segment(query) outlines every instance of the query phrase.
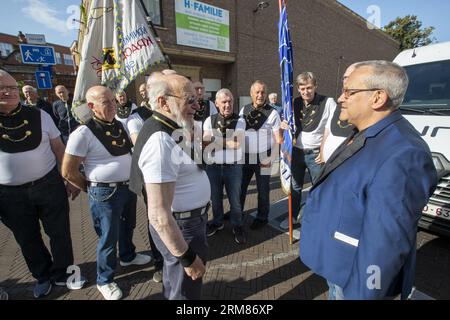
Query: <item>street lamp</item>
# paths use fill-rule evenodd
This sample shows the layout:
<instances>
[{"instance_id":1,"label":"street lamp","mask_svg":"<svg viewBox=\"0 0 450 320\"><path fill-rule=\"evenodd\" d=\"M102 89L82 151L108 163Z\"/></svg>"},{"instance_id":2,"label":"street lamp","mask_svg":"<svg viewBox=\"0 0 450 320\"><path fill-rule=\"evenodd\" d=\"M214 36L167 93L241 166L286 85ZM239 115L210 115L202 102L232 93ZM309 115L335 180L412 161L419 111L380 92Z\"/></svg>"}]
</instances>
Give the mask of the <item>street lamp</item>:
<instances>
[{"instance_id":1,"label":"street lamp","mask_svg":"<svg viewBox=\"0 0 450 320\"><path fill-rule=\"evenodd\" d=\"M253 11L253 13L255 13L266 8L270 5L268 2L264 1L260 2L259 2L257 6Z\"/></svg>"}]
</instances>

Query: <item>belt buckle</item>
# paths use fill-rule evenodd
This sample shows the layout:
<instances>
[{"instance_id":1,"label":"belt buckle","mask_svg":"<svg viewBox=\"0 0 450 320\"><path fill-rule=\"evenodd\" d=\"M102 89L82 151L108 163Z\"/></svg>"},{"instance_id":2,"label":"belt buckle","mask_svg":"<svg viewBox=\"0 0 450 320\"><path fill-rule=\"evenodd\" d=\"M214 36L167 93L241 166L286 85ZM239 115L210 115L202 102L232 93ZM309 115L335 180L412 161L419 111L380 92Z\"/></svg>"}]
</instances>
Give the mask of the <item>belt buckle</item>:
<instances>
[{"instance_id":1,"label":"belt buckle","mask_svg":"<svg viewBox=\"0 0 450 320\"><path fill-rule=\"evenodd\" d=\"M179 213L179 219L186 219L190 217L191 216L191 212L189 211L187 212L185 212Z\"/></svg>"}]
</instances>

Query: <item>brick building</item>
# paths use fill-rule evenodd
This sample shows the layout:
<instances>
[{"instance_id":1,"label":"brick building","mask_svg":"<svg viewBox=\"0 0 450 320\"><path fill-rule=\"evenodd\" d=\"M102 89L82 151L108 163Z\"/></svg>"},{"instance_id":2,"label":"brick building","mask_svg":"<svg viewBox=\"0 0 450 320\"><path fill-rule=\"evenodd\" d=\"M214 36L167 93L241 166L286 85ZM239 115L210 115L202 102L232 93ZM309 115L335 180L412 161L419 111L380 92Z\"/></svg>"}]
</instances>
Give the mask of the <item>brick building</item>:
<instances>
[{"instance_id":1,"label":"brick building","mask_svg":"<svg viewBox=\"0 0 450 320\"><path fill-rule=\"evenodd\" d=\"M194 80L202 80L206 87L207 94L213 96L220 87L230 88L240 104L248 103L249 89L252 82L257 79L265 81L268 85L270 92L280 92L280 80L278 56L278 23L279 15L278 0L261 1L257 0L205 0L201 2L194 0L143 0L146 6L174 69ZM334 0L294 0L286 2L294 56L294 76L304 71L312 71L319 77L319 92L335 97L341 89L341 77L347 66L356 61L375 59L392 60L398 52L398 43L380 30L368 28L365 20L349 9ZM200 9L209 13L212 19L227 16L228 18L215 25L218 34L225 37L226 46L221 39L220 46L202 43L204 39L196 38L192 31L196 29L206 28L212 22L199 18L194 11ZM137 89L138 85L146 80L143 76L136 80L136 85L128 88L129 95L139 100ZM190 33L181 29L186 27L186 19L191 20ZM87 7L91 1L85 0L83 2ZM147 73L167 67L161 66Z\"/></svg>"},{"instance_id":2,"label":"brick building","mask_svg":"<svg viewBox=\"0 0 450 320\"><path fill-rule=\"evenodd\" d=\"M20 44L18 36L0 33L0 67L11 74L19 83L23 83L23 85L31 85L37 88L37 85L35 77L35 72L38 71L39 65L23 64L20 52L19 45ZM53 88L57 85L63 85L67 87L69 92L73 92L75 86L76 76L73 60L70 48L54 44L48 43L47 46L53 47L55 51L56 65L52 66L51 69L53 78L52 81ZM54 93L54 89L47 90L39 90L39 95L46 98L51 102L58 99Z\"/></svg>"}]
</instances>

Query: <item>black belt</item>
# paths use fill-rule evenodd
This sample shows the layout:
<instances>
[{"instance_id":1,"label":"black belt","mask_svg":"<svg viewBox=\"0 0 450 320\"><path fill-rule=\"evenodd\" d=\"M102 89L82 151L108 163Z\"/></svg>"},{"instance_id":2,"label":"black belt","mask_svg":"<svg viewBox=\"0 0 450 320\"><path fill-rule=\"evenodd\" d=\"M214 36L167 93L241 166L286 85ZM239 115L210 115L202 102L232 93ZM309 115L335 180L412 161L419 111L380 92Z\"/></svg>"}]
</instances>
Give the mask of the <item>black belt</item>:
<instances>
[{"instance_id":1,"label":"black belt","mask_svg":"<svg viewBox=\"0 0 450 320\"><path fill-rule=\"evenodd\" d=\"M200 208L194 209L190 211L180 212L174 212L172 213L175 219L178 220L182 220L197 217L199 217L207 213L209 208L209 204L210 206L209 202L206 206Z\"/></svg>"},{"instance_id":2,"label":"black belt","mask_svg":"<svg viewBox=\"0 0 450 320\"><path fill-rule=\"evenodd\" d=\"M0 185L0 187L5 188L19 188L24 189L36 186L37 185L44 182L55 175L56 174L60 175L56 167L51 170L51 171L41 178L24 184L15 186L9 185Z\"/></svg>"},{"instance_id":3,"label":"black belt","mask_svg":"<svg viewBox=\"0 0 450 320\"><path fill-rule=\"evenodd\" d=\"M88 186L93 187L115 187L129 185L129 181L119 182L110 183L92 182L88 181Z\"/></svg>"},{"instance_id":4,"label":"black belt","mask_svg":"<svg viewBox=\"0 0 450 320\"><path fill-rule=\"evenodd\" d=\"M315 148L317 149L303 149L303 153L306 154L311 154L320 152L320 148Z\"/></svg>"}]
</instances>

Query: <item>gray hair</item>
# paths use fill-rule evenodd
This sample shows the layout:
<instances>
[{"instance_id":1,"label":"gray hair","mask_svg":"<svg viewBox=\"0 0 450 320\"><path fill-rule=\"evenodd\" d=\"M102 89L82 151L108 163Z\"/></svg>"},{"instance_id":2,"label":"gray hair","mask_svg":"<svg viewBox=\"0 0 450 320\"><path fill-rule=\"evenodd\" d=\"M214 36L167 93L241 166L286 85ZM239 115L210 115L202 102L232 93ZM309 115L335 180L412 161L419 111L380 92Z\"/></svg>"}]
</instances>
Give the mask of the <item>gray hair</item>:
<instances>
[{"instance_id":1,"label":"gray hair","mask_svg":"<svg viewBox=\"0 0 450 320\"><path fill-rule=\"evenodd\" d=\"M363 82L367 88L373 89L377 88L385 91L390 99L390 103L389 107L392 109L397 109L403 101L406 91L408 87L409 81L406 71L402 67L395 63L381 60L375 60L371 61L367 61L361 62L356 65L355 70L364 67L369 67L373 70L371 76L363 79Z\"/></svg>"},{"instance_id":2,"label":"gray hair","mask_svg":"<svg viewBox=\"0 0 450 320\"><path fill-rule=\"evenodd\" d=\"M153 111L157 110L159 107L158 102L158 98L163 97L171 93L170 87L169 86L167 82L163 81L159 80L161 81L156 81L152 82L150 87L147 88L147 94L149 99L149 103Z\"/></svg>"},{"instance_id":3,"label":"gray hair","mask_svg":"<svg viewBox=\"0 0 450 320\"><path fill-rule=\"evenodd\" d=\"M270 93L268 96L270 100L272 97L278 97L277 93Z\"/></svg>"},{"instance_id":4,"label":"gray hair","mask_svg":"<svg viewBox=\"0 0 450 320\"><path fill-rule=\"evenodd\" d=\"M22 92L25 92L25 90L29 89L34 92L37 93L37 89L30 85L26 85L22 87Z\"/></svg>"},{"instance_id":5,"label":"gray hair","mask_svg":"<svg viewBox=\"0 0 450 320\"><path fill-rule=\"evenodd\" d=\"M230 97L233 101L234 99L232 92L229 89L225 88L223 88L218 91L217 90L216 96L216 100L221 96L225 96Z\"/></svg>"},{"instance_id":6,"label":"gray hair","mask_svg":"<svg viewBox=\"0 0 450 320\"><path fill-rule=\"evenodd\" d=\"M317 79L313 73L311 72L304 72L300 74L299 74L296 79L297 85L304 85L310 81L312 82L315 87L317 84Z\"/></svg>"},{"instance_id":7,"label":"gray hair","mask_svg":"<svg viewBox=\"0 0 450 320\"><path fill-rule=\"evenodd\" d=\"M250 94L251 94L256 86L257 85L259 85L263 86L265 91L267 91L267 87L266 83L260 80L256 80L256 82L255 80L251 86L250 90Z\"/></svg>"}]
</instances>

